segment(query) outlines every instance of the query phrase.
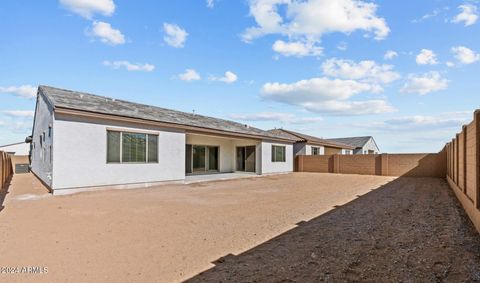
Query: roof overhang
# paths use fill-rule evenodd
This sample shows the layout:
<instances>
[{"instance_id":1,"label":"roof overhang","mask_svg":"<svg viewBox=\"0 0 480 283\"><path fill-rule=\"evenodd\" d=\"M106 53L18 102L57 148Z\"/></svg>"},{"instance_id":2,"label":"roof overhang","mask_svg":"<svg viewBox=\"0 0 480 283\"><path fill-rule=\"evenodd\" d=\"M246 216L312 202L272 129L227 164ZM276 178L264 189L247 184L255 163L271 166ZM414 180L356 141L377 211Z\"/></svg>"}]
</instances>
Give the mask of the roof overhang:
<instances>
[{"instance_id":1,"label":"roof overhang","mask_svg":"<svg viewBox=\"0 0 480 283\"><path fill-rule=\"evenodd\" d=\"M307 144L311 145L322 146L330 147L334 148L345 149L355 149L355 147L348 145L342 145L336 144L324 143L309 141L307 141Z\"/></svg>"},{"instance_id":2,"label":"roof overhang","mask_svg":"<svg viewBox=\"0 0 480 283\"><path fill-rule=\"evenodd\" d=\"M294 141L278 137L274 137L248 134L226 131L187 125L163 122L123 116L112 114L107 114L95 112L59 107L54 108L54 112L58 114L69 115L84 117L101 119L141 124L146 125L157 126L167 128L183 130L187 133L191 133L211 135L218 135L235 138L243 138L261 140L269 140L293 144Z\"/></svg>"}]
</instances>

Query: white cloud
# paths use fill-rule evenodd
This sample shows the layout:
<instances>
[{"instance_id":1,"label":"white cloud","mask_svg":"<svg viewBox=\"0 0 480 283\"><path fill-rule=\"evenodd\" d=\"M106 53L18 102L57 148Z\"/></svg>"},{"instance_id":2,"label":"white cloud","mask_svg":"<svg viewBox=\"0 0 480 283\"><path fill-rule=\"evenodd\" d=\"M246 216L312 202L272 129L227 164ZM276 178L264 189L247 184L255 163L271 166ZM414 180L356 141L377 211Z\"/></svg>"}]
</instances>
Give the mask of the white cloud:
<instances>
[{"instance_id":1,"label":"white cloud","mask_svg":"<svg viewBox=\"0 0 480 283\"><path fill-rule=\"evenodd\" d=\"M120 69L123 68L127 70L128 71L139 71L150 72L154 71L155 67L154 65L150 64L142 64L136 63L138 64L131 63L128 61L111 61L105 60L102 65L116 69Z\"/></svg>"},{"instance_id":2,"label":"white cloud","mask_svg":"<svg viewBox=\"0 0 480 283\"><path fill-rule=\"evenodd\" d=\"M432 50L426 49L422 49L420 53L416 56L416 63L420 65L433 65L438 63L436 55Z\"/></svg>"},{"instance_id":3,"label":"white cloud","mask_svg":"<svg viewBox=\"0 0 480 283\"><path fill-rule=\"evenodd\" d=\"M16 96L28 99L32 99L36 97L37 93L37 88L30 85L22 85L20 86L16 86L0 87L0 93L8 93L16 95Z\"/></svg>"},{"instance_id":4,"label":"white cloud","mask_svg":"<svg viewBox=\"0 0 480 283\"><path fill-rule=\"evenodd\" d=\"M414 128L437 127L459 127L470 119L472 119L472 113L469 111L465 111L463 112L454 112L442 113L436 116L425 116L419 115L403 117L386 120L385 123L396 128L405 128L409 129Z\"/></svg>"},{"instance_id":5,"label":"white cloud","mask_svg":"<svg viewBox=\"0 0 480 283\"><path fill-rule=\"evenodd\" d=\"M432 12L425 14L420 18L419 19L415 19L410 22L414 23L418 23L424 21L428 19L433 18L439 15L444 11L450 10L448 6L444 6L446 7L434 9Z\"/></svg>"},{"instance_id":6,"label":"white cloud","mask_svg":"<svg viewBox=\"0 0 480 283\"><path fill-rule=\"evenodd\" d=\"M366 92L378 92L378 87L369 83L364 83L353 80L332 79L323 77L318 77L289 84L283 83L266 83L262 88L261 93L261 97L265 99L302 107L308 111L320 113L327 113L335 115L359 115L383 113L396 110L384 100L348 101L348 99L358 94Z\"/></svg>"},{"instance_id":7,"label":"white cloud","mask_svg":"<svg viewBox=\"0 0 480 283\"><path fill-rule=\"evenodd\" d=\"M455 66L455 64L453 62L449 61L448 61L444 64L446 64L446 66L451 68Z\"/></svg>"},{"instance_id":8,"label":"white cloud","mask_svg":"<svg viewBox=\"0 0 480 283\"><path fill-rule=\"evenodd\" d=\"M378 84L387 84L400 78L400 74L393 71L394 66L390 65L380 65L373 61L365 60L367 61L361 61L357 63L351 60L331 58L324 62L321 67L324 74L328 76L345 79L358 80L362 82L368 82Z\"/></svg>"},{"instance_id":9,"label":"white cloud","mask_svg":"<svg viewBox=\"0 0 480 283\"><path fill-rule=\"evenodd\" d=\"M13 117L24 117L33 118L34 114L34 111L24 110L6 110L0 112L8 116Z\"/></svg>"},{"instance_id":10,"label":"white cloud","mask_svg":"<svg viewBox=\"0 0 480 283\"><path fill-rule=\"evenodd\" d=\"M277 34L285 36L304 45L316 46L321 40L322 36L329 33L340 32L347 34L360 30L367 32L367 35L373 34L375 39L380 40L386 38L390 31L384 19L377 16L377 4L366 2L359 0L307 0L303 1L293 0L249 0L250 15L255 19L257 25L246 29L242 35L243 41L250 42L257 38L270 34Z\"/></svg>"},{"instance_id":11,"label":"white cloud","mask_svg":"<svg viewBox=\"0 0 480 283\"><path fill-rule=\"evenodd\" d=\"M282 123L295 124L304 124L317 123L323 121L323 117L298 117L294 114L278 112L257 112L259 113L238 114L234 114L230 115L230 118L238 120L247 121L273 121Z\"/></svg>"},{"instance_id":12,"label":"white cloud","mask_svg":"<svg viewBox=\"0 0 480 283\"><path fill-rule=\"evenodd\" d=\"M340 42L336 47L338 50L345 51L348 49L348 44L345 42Z\"/></svg>"},{"instance_id":13,"label":"white cloud","mask_svg":"<svg viewBox=\"0 0 480 283\"><path fill-rule=\"evenodd\" d=\"M112 28L112 27L109 23L98 21L94 21L96 22L93 22L91 30L87 33L91 36L99 38L101 42L106 44L113 45L117 45L124 44L125 42L125 38L123 34L122 34L120 30Z\"/></svg>"},{"instance_id":14,"label":"white cloud","mask_svg":"<svg viewBox=\"0 0 480 283\"><path fill-rule=\"evenodd\" d=\"M232 83L238 80L238 76L234 73L230 71L226 71L223 77L219 77L211 76L209 79L212 81L218 81L226 83Z\"/></svg>"},{"instance_id":15,"label":"white cloud","mask_svg":"<svg viewBox=\"0 0 480 283\"><path fill-rule=\"evenodd\" d=\"M183 48L188 35L188 33L183 29L177 25L176 24L164 23L163 25L164 33L165 33L164 37L164 41L169 45L176 48Z\"/></svg>"},{"instance_id":16,"label":"white cloud","mask_svg":"<svg viewBox=\"0 0 480 283\"><path fill-rule=\"evenodd\" d=\"M206 0L206 4L208 8L214 8L214 3L215 5L214 0Z\"/></svg>"},{"instance_id":17,"label":"white cloud","mask_svg":"<svg viewBox=\"0 0 480 283\"><path fill-rule=\"evenodd\" d=\"M115 9L115 5L113 0L59 0L60 4L69 10L79 15L88 19L91 19L93 15L98 13L106 16L110 16L114 13Z\"/></svg>"},{"instance_id":18,"label":"white cloud","mask_svg":"<svg viewBox=\"0 0 480 283\"><path fill-rule=\"evenodd\" d=\"M456 15L452 21L452 22L457 23L464 23L464 26L469 26L475 24L478 19L478 15L477 8L475 5L471 4L463 4L458 7L461 11L462 12L457 15Z\"/></svg>"},{"instance_id":19,"label":"white cloud","mask_svg":"<svg viewBox=\"0 0 480 283\"><path fill-rule=\"evenodd\" d=\"M453 47L451 50L454 55L454 56L460 63L465 64L471 64L476 62L480 60L480 54L476 53L472 50L466 47L462 46L456 46L458 47Z\"/></svg>"},{"instance_id":20,"label":"white cloud","mask_svg":"<svg viewBox=\"0 0 480 283\"><path fill-rule=\"evenodd\" d=\"M398 53L392 50L388 50L384 55L384 59L387 60L391 60L395 58L396 57L398 57Z\"/></svg>"},{"instance_id":21,"label":"white cloud","mask_svg":"<svg viewBox=\"0 0 480 283\"><path fill-rule=\"evenodd\" d=\"M200 78L202 77L198 74L196 70L192 69L186 69L184 73L178 75L179 78L184 81L194 81L202 79Z\"/></svg>"},{"instance_id":22,"label":"white cloud","mask_svg":"<svg viewBox=\"0 0 480 283\"><path fill-rule=\"evenodd\" d=\"M373 90L372 86L366 83L362 83L352 80L331 79L323 77L318 77L289 84L285 83L267 83L263 85L262 92L262 97L291 104L304 103L311 103L322 102L326 100L343 99L341 100L347 99L356 94Z\"/></svg>"},{"instance_id":23,"label":"white cloud","mask_svg":"<svg viewBox=\"0 0 480 283\"><path fill-rule=\"evenodd\" d=\"M449 81L441 76L439 72L434 71L418 75L412 74L409 75L407 80L400 92L409 93L416 93L421 95L425 95L429 93L446 89Z\"/></svg>"},{"instance_id":24,"label":"white cloud","mask_svg":"<svg viewBox=\"0 0 480 283\"><path fill-rule=\"evenodd\" d=\"M368 115L394 112L397 110L385 100L377 99L372 100L358 101L327 101L323 103L318 104L306 105L305 109L312 112L323 113L328 113L332 115L348 116L361 115Z\"/></svg>"},{"instance_id":25,"label":"white cloud","mask_svg":"<svg viewBox=\"0 0 480 283\"><path fill-rule=\"evenodd\" d=\"M286 42L281 40L277 40L273 45L272 48L275 52L279 53L285 56L294 56L298 57L311 56L318 56L322 54L323 48L316 46L312 43L307 43L298 41L296 42Z\"/></svg>"}]
</instances>

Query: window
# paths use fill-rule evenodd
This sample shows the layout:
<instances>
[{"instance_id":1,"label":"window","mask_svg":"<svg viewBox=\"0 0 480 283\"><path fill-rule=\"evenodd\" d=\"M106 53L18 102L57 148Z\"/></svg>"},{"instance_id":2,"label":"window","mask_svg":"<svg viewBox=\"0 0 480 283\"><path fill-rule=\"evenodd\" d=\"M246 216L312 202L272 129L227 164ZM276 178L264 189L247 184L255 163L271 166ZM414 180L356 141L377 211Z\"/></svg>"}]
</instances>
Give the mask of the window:
<instances>
[{"instance_id":1,"label":"window","mask_svg":"<svg viewBox=\"0 0 480 283\"><path fill-rule=\"evenodd\" d=\"M314 155L321 155L321 148L319 147L311 147L311 154Z\"/></svg>"},{"instance_id":2,"label":"window","mask_svg":"<svg viewBox=\"0 0 480 283\"><path fill-rule=\"evenodd\" d=\"M351 150L344 150L344 154L347 155L351 155L352 154Z\"/></svg>"},{"instance_id":3,"label":"window","mask_svg":"<svg viewBox=\"0 0 480 283\"><path fill-rule=\"evenodd\" d=\"M48 133L48 134L49 139L52 135L52 126L49 126Z\"/></svg>"},{"instance_id":4,"label":"window","mask_svg":"<svg viewBox=\"0 0 480 283\"><path fill-rule=\"evenodd\" d=\"M39 153L41 161L42 160L44 160L43 153L43 144L42 135L40 135L39 138L40 144L40 148Z\"/></svg>"},{"instance_id":5,"label":"window","mask_svg":"<svg viewBox=\"0 0 480 283\"><path fill-rule=\"evenodd\" d=\"M284 146L278 146L272 145L272 162L285 162L286 160L286 147Z\"/></svg>"},{"instance_id":6,"label":"window","mask_svg":"<svg viewBox=\"0 0 480 283\"><path fill-rule=\"evenodd\" d=\"M158 135L147 134L143 133L122 132L116 131L107 131L107 163L158 163Z\"/></svg>"}]
</instances>

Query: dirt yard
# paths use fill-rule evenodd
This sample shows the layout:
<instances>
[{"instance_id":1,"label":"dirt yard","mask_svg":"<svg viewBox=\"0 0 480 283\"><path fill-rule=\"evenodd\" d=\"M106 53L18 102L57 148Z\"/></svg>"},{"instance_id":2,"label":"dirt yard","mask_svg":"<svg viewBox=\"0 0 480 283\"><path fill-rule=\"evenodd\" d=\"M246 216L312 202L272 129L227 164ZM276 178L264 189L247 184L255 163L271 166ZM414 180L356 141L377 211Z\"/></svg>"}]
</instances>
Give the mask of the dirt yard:
<instances>
[{"instance_id":1,"label":"dirt yard","mask_svg":"<svg viewBox=\"0 0 480 283\"><path fill-rule=\"evenodd\" d=\"M480 238L464 214L453 194L444 181L437 179L417 179L368 176L296 173L284 175L187 185L172 185L146 189L94 192L65 196L49 196L31 175L16 175L0 212L0 267L40 266L48 268L48 273L23 275L0 273L0 281L22 281L26 279L45 282L58 281L122 282L127 281L172 282L189 279L193 282L318 281L464 281L480 280Z\"/></svg>"}]
</instances>

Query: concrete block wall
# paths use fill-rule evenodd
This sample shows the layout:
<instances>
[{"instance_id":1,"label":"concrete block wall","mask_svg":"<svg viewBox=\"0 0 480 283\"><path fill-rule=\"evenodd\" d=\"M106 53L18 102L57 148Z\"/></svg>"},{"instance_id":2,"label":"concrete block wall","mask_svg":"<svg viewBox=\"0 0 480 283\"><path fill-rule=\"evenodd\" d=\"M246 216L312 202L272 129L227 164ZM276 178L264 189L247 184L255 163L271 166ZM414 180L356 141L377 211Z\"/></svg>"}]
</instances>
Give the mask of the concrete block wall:
<instances>
[{"instance_id":1,"label":"concrete block wall","mask_svg":"<svg viewBox=\"0 0 480 283\"><path fill-rule=\"evenodd\" d=\"M297 156L297 171L302 172L312 172L331 173L392 176L425 177L444 177L446 174L446 150L436 154L392 154L370 155L344 155L322 156Z\"/></svg>"},{"instance_id":2,"label":"concrete block wall","mask_svg":"<svg viewBox=\"0 0 480 283\"><path fill-rule=\"evenodd\" d=\"M8 154L2 151L0 151L0 190L2 190L7 184L13 174L13 170L11 160L11 156Z\"/></svg>"},{"instance_id":3,"label":"concrete block wall","mask_svg":"<svg viewBox=\"0 0 480 283\"><path fill-rule=\"evenodd\" d=\"M478 109L474 114L473 121L467 125L463 126L461 132L456 135L452 141L446 144L444 150L447 154L447 180L449 184L477 229L480 233L480 142L480 112Z\"/></svg>"},{"instance_id":4,"label":"concrete block wall","mask_svg":"<svg viewBox=\"0 0 480 283\"><path fill-rule=\"evenodd\" d=\"M381 175L378 168L377 163L378 156L374 155L339 155L338 158L338 165L339 173L346 174L351 174L372 175Z\"/></svg>"}]
</instances>

